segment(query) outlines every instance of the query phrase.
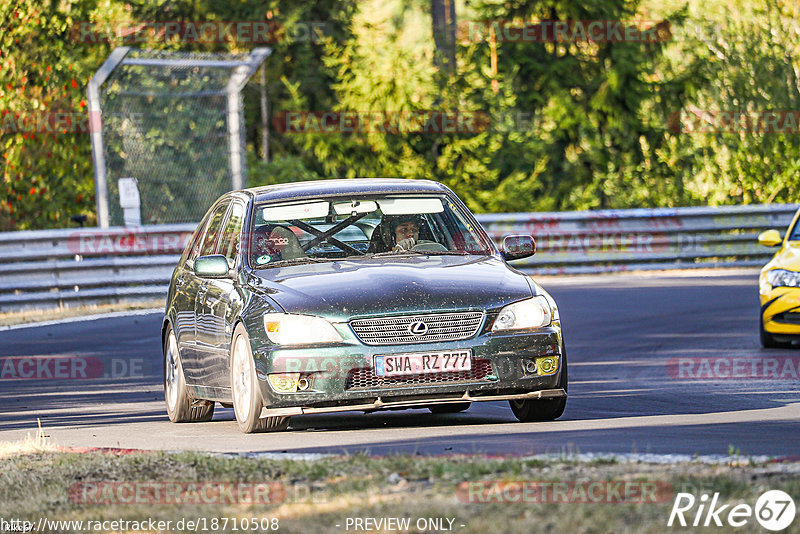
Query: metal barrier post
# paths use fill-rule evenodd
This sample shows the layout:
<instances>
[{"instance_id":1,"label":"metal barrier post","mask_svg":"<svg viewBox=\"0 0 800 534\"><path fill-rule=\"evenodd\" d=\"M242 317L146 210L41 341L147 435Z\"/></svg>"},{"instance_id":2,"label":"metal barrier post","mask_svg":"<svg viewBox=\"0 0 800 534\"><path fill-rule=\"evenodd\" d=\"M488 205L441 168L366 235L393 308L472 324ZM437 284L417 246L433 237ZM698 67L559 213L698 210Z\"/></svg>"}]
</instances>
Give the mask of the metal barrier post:
<instances>
[{"instance_id":1,"label":"metal barrier post","mask_svg":"<svg viewBox=\"0 0 800 534\"><path fill-rule=\"evenodd\" d=\"M109 228L108 194L106 169L102 131L102 119L99 92L100 87L129 51L130 47L118 47L110 55L89 81L87 92L88 100L89 125L94 166L97 218L98 228Z\"/></svg>"}]
</instances>

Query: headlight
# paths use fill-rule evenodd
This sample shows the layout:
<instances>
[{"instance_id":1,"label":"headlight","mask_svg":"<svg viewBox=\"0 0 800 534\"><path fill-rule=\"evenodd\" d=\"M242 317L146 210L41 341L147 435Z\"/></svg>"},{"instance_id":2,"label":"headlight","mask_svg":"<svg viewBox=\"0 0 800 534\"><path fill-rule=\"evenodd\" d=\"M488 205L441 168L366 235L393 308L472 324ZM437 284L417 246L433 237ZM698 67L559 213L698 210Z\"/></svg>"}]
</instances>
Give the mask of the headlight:
<instances>
[{"instance_id":1,"label":"headlight","mask_svg":"<svg viewBox=\"0 0 800 534\"><path fill-rule=\"evenodd\" d=\"M767 271L766 278L772 287L800 287L800 273L796 272L778 269Z\"/></svg>"},{"instance_id":2,"label":"headlight","mask_svg":"<svg viewBox=\"0 0 800 534\"><path fill-rule=\"evenodd\" d=\"M275 313L264 315L264 325L268 338L274 343L280 345L291 345L342 342L342 337L329 321L319 317L299 315Z\"/></svg>"},{"instance_id":3,"label":"headlight","mask_svg":"<svg viewBox=\"0 0 800 534\"><path fill-rule=\"evenodd\" d=\"M555 301L550 294L537 284L537 293L545 298L550 308L551 312L551 321L560 321L560 319L557 305Z\"/></svg>"},{"instance_id":4,"label":"headlight","mask_svg":"<svg viewBox=\"0 0 800 534\"><path fill-rule=\"evenodd\" d=\"M552 322L552 312L547 300L544 296L540 295L535 297L506 306L500 312L494 322L492 327L492 331L496 331L535 328L547 326Z\"/></svg>"}]
</instances>

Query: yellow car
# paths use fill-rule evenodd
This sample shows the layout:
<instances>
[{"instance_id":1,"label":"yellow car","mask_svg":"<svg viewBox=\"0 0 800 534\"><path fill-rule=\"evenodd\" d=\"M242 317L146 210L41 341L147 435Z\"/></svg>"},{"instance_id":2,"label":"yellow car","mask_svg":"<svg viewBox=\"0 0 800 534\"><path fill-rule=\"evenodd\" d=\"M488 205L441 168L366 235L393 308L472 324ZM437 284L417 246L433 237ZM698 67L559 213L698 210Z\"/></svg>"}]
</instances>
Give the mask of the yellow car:
<instances>
[{"instance_id":1,"label":"yellow car","mask_svg":"<svg viewBox=\"0 0 800 534\"><path fill-rule=\"evenodd\" d=\"M759 243L766 246L779 247L773 258L761 270L759 281L759 289L761 305L760 324L760 337L762 345L767 348L790 347L793 341L800 340L800 221L800 209L793 218L786 236L782 238L778 230L767 230L758 236Z\"/></svg>"}]
</instances>

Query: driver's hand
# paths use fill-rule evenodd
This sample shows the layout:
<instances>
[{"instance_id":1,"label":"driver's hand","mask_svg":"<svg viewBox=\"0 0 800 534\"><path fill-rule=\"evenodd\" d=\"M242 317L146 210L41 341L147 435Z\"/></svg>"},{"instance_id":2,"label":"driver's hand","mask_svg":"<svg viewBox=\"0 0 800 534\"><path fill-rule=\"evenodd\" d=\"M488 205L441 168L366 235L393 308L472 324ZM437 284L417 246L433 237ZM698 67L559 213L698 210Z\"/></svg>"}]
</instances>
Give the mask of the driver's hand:
<instances>
[{"instance_id":1,"label":"driver's hand","mask_svg":"<svg viewBox=\"0 0 800 534\"><path fill-rule=\"evenodd\" d=\"M393 250L394 252L398 252L410 250L416 243L416 241L413 237L409 237L398 242L395 246Z\"/></svg>"}]
</instances>

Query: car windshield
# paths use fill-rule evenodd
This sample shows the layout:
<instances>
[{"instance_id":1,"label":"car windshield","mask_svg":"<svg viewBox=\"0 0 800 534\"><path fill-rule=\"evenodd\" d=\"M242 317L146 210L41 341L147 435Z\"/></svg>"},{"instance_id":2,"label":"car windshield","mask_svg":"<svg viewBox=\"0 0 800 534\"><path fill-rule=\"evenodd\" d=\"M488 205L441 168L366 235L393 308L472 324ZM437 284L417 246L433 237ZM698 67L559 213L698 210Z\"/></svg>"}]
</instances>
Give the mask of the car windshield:
<instances>
[{"instance_id":1,"label":"car windshield","mask_svg":"<svg viewBox=\"0 0 800 534\"><path fill-rule=\"evenodd\" d=\"M461 255L470 254L487 255L493 252L492 244L476 230L474 221L445 195L394 195L381 196L357 196L332 200L314 199L276 204L272 203L257 204L248 242L250 263L254 268L267 268L285 263L328 261L344 258L353 258L395 254Z\"/></svg>"},{"instance_id":2,"label":"car windshield","mask_svg":"<svg viewBox=\"0 0 800 534\"><path fill-rule=\"evenodd\" d=\"M789 240L794 241L800 241L800 219L798 219L798 220L795 224L791 234L789 237Z\"/></svg>"}]
</instances>

